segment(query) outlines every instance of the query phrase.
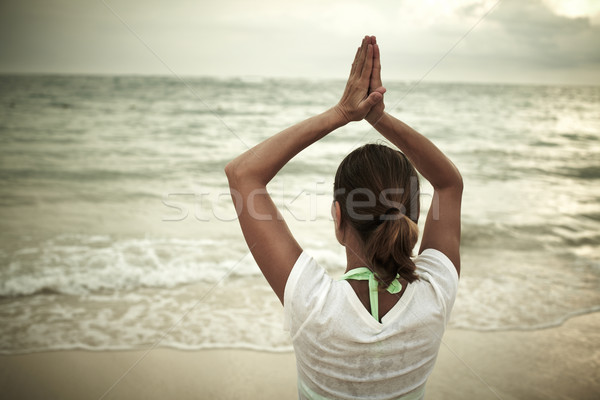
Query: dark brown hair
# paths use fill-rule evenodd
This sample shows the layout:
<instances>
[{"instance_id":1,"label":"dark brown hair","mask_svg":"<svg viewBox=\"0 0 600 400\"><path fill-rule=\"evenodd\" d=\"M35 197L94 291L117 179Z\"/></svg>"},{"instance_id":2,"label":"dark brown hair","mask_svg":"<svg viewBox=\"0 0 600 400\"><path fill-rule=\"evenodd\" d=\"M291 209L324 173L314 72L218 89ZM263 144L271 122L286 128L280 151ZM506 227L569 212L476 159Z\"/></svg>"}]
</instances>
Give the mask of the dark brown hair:
<instances>
[{"instance_id":1,"label":"dark brown hair","mask_svg":"<svg viewBox=\"0 0 600 400\"><path fill-rule=\"evenodd\" d=\"M383 145L375 144L367 144L351 152L341 163L336 173L334 184L334 200L339 202L341 210L341 226L348 224L356 231L363 243L367 266L373 270L382 287L386 288L398 275L410 282L418 279L415 265L411 258L413 249L418 239L419 193L419 182L416 170L403 153Z\"/></svg>"}]
</instances>

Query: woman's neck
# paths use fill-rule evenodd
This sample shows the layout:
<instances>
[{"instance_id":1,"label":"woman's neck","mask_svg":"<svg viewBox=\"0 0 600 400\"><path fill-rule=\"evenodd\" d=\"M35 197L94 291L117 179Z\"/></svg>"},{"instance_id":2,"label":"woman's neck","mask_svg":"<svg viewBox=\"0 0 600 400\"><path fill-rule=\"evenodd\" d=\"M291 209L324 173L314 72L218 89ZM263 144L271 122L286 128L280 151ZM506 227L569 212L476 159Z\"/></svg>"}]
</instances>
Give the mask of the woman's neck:
<instances>
[{"instance_id":1,"label":"woman's neck","mask_svg":"<svg viewBox=\"0 0 600 400\"><path fill-rule=\"evenodd\" d=\"M362 248L362 244L356 236L351 234L346 236L344 244L346 251L347 263L346 272L347 272L355 268L368 266L368 264Z\"/></svg>"}]
</instances>

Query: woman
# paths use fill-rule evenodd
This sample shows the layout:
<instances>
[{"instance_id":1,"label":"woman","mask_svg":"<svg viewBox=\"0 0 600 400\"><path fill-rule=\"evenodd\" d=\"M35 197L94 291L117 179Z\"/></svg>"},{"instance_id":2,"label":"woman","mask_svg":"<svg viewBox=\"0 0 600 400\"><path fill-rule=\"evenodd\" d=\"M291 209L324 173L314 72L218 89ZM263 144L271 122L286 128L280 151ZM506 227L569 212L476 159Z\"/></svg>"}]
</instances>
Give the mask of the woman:
<instances>
[{"instance_id":1,"label":"woman","mask_svg":"<svg viewBox=\"0 0 600 400\"><path fill-rule=\"evenodd\" d=\"M384 112L383 96L386 91L381 82L379 49L374 36L365 36L357 52L343 96L337 105L321 114L299 123L266 140L233 160L225 168L245 239L259 267L284 306L287 326L290 330L297 360L299 397L304 398L355 399L423 399L425 383L433 367L456 294L460 269L460 213L463 181L456 167L433 143L405 124ZM340 165L336 174L332 210L337 240L346 248L347 262L346 274L339 280L333 280L295 240L266 190L266 185L289 160L302 150L343 125L364 118L404 153L379 145L366 145L349 154ZM419 255L413 260L410 255L418 239L419 191L415 168L433 185L434 193L424 229Z\"/></svg>"}]
</instances>

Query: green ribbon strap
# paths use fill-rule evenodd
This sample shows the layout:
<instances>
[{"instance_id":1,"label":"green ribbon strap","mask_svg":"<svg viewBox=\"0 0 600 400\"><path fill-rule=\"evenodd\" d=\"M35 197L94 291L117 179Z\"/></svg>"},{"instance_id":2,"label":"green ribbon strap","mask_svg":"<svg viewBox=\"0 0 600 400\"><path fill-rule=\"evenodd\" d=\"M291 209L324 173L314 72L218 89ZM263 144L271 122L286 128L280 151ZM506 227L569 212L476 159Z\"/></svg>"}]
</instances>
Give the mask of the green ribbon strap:
<instances>
[{"instance_id":1,"label":"green ribbon strap","mask_svg":"<svg viewBox=\"0 0 600 400\"><path fill-rule=\"evenodd\" d=\"M357 280L369 280L369 294L371 310L371 315L379 322L378 295L378 282L373 272L368 267L359 267L349 271L340 277L339 280L346 280L350 279ZM399 293L402 289L402 286L398 280L398 275L386 289L391 294Z\"/></svg>"}]
</instances>

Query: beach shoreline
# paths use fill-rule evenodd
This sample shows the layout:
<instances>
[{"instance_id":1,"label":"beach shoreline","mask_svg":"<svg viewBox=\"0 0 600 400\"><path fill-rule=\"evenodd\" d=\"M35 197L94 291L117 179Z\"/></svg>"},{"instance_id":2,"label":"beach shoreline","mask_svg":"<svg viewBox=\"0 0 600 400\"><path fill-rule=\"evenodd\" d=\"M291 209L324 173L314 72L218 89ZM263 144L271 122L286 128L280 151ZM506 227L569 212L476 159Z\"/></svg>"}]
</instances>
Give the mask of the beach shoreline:
<instances>
[{"instance_id":1,"label":"beach shoreline","mask_svg":"<svg viewBox=\"0 0 600 400\"><path fill-rule=\"evenodd\" d=\"M275 353L246 350L214 350L184 351L165 348L157 348L152 350L120 351L92 351L74 350L0 356L0 385L3 395L12 399L165 399L291 399L297 397L295 359L293 352ZM532 331L514 331L482 332L450 329L446 332L435 369L426 386L426 399L534 399L596 399L600 391L600 312L573 317L558 327Z\"/></svg>"}]
</instances>

